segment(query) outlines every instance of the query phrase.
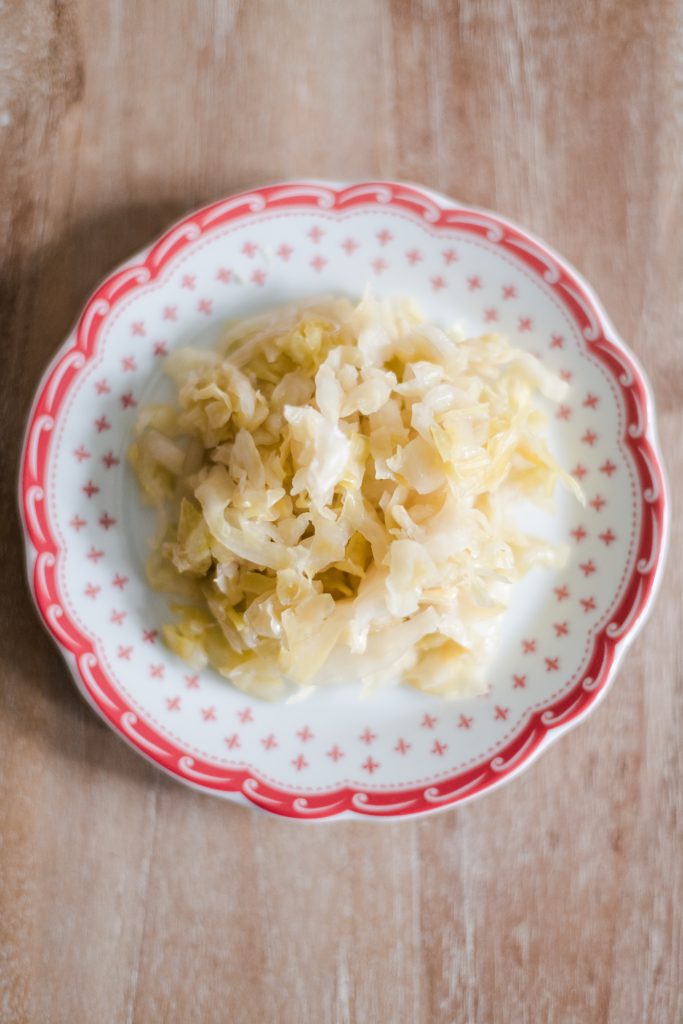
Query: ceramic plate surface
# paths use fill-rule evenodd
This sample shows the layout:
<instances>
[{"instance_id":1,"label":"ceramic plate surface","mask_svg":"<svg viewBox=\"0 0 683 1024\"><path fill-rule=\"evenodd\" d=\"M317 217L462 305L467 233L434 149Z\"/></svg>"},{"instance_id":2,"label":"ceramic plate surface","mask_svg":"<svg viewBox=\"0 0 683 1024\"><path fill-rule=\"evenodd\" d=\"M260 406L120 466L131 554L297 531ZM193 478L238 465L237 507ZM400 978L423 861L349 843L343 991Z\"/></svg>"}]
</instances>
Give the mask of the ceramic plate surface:
<instances>
[{"instance_id":1,"label":"ceramic plate surface","mask_svg":"<svg viewBox=\"0 0 683 1024\"><path fill-rule=\"evenodd\" d=\"M20 500L26 534L29 577L40 614L63 653L81 692L114 730L163 769L197 788L301 820L357 815L373 819L423 814L478 795L516 773L601 697L652 599L665 548L666 496L648 385L587 284L544 244L502 218L416 187L386 181L340 186L318 181L273 185L228 198L190 215L108 278L94 294L40 384L30 417L22 460ZM369 283L378 296L406 294L417 298L428 318L474 335L495 328L535 354L570 383L569 397L553 413L551 446L585 488L587 507L560 493L554 515L537 515L533 528L570 545L570 559L562 571L536 570L517 587L486 696L453 703L397 686L362 700L354 680L299 702L272 705L246 697L210 670L194 673L160 643L159 626L168 619L165 600L146 586L143 564L154 521L139 500L125 455L138 408L163 392L163 358L178 345L213 342L227 319L251 314L281 302L323 293L359 296Z\"/></svg>"}]
</instances>

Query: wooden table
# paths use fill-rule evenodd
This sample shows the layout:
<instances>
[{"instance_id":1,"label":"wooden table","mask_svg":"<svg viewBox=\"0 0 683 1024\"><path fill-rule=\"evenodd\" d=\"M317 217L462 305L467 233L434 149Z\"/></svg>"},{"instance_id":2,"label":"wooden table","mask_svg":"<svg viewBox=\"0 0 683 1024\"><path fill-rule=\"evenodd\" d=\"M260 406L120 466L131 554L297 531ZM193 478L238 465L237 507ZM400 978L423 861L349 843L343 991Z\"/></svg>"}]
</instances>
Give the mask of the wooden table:
<instances>
[{"instance_id":1,"label":"wooden table","mask_svg":"<svg viewBox=\"0 0 683 1024\"><path fill-rule=\"evenodd\" d=\"M683 1019L683 815L681 594L683 435L683 8L680 2L531 0L448 3L377 0L201 0L172 3L161 0L27 0L0 8L0 261L2 458L0 688L0 1022L137 1022L515 1024L526 1022L675 1024ZM416 180L519 219L555 246L589 277L651 376L672 485L674 517L670 564L655 611L604 704L521 779L472 805L418 823L302 827L202 797L161 776L102 726L77 696L60 657L38 622L27 593L15 505L15 472L24 419L38 377L97 280L188 208L243 186L299 174L345 179L382 175Z\"/></svg>"}]
</instances>

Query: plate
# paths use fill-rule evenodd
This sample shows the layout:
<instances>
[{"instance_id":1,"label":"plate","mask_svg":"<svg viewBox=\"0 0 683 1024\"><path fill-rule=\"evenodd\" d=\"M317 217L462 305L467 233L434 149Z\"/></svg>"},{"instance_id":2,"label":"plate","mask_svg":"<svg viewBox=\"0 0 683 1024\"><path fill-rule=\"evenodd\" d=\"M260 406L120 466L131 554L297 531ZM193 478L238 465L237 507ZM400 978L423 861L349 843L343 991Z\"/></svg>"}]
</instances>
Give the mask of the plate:
<instances>
[{"instance_id":1,"label":"plate","mask_svg":"<svg viewBox=\"0 0 683 1024\"><path fill-rule=\"evenodd\" d=\"M22 458L20 492L30 582L40 615L66 659L79 690L105 721L138 751L173 776L201 790L300 820L355 816L373 820L421 815L474 798L515 775L601 698L651 603L663 561L667 527L666 488L655 434L653 401L642 371L584 280L545 244L498 215L463 205L417 186L382 181L347 185L306 181L272 185L223 199L188 216L101 283L42 379L31 411ZM552 517L538 517L535 528L570 545L570 559L563 570L535 570L518 586L485 695L454 703L397 685L364 699L354 681L295 702L274 705L248 698L210 670L194 673L160 643L159 629L167 617L165 598L150 592L144 578L144 558L153 523L140 502L125 456L137 410L163 388L163 358L180 344L213 342L226 320L322 292L359 296L369 284L377 295L406 294L416 298L429 318L475 335L495 328L535 354L570 383L569 398L553 412L551 444L564 464L581 482L588 500L585 508L563 494Z\"/></svg>"}]
</instances>

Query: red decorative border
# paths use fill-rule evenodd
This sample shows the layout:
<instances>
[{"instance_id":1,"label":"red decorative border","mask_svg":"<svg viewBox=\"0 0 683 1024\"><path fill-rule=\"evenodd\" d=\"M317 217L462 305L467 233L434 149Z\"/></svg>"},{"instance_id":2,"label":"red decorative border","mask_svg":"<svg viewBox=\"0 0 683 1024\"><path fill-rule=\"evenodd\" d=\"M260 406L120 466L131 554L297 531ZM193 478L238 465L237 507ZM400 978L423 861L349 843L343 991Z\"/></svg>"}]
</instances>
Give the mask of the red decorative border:
<instances>
[{"instance_id":1,"label":"red decorative border","mask_svg":"<svg viewBox=\"0 0 683 1024\"><path fill-rule=\"evenodd\" d=\"M321 183L280 184L233 196L195 212L170 229L139 262L113 273L98 289L84 309L76 329L45 375L31 412L21 463L20 502L26 532L35 554L32 583L38 609L93 705L129 743L170 773L202 789L222 793L239 793L256 805L282 815L302 819L333 817L345 812L388 817L416 815L467 799L493 786L529 762L552 730L578 720L604 690L616 667L616 661L650 604L665 548L667 500L663 471L654 436L651 405L643 374L613 330L590 289L561 259L521 229L484 211L457 206L411 186L385 182L370 182L337 189ZM406 211L436 230L454 228L485 239L507 252L548 285L578 326L592 355L601 361L615 381L625 408L624 441L633 458L641 494L641 526L633 572L610 622L596 636L585 673L572 690L544 711L535 712L520 733L493 758L436 784L388 792L348 787L310 795L278 788L241 769L225 770L185 752L151 727L131 709L103 670L92 644L71 619L60 597L57 568L60 552L50 527L46 497L52 426L79 373L94 356L104 320L125 295L157 278L173 258L200 236L247 215L290 207L333 212L371 206L391 207Z\"/></svg>"}]
</instances>

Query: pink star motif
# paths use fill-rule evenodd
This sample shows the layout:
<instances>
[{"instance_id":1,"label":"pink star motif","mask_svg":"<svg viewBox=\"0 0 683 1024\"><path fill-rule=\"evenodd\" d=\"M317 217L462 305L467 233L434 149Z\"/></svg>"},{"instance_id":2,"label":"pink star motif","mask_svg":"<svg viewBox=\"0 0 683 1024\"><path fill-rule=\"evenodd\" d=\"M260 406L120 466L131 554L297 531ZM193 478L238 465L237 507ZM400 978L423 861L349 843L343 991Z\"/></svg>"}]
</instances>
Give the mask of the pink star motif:
<instances>
[{"instance_id":1,"label":"pink star motif","mask_svg":"<svg viewBox=\"0 0 683 1024\"><path fill-rule=\"evenodd\" d=\"M288 262L294 250L293 247L283 243L278 249L276 254L285 262Z\"/></svg>"},{"instance_id":2,"label":"pink star motif","mask_svg":"<svg viewBox=\"0 0 683 1024\"><path fill-rule=\"evenodd\" d=\"M182 277L180 286L188 290L194 290L196 281L196 275L187 274Z\"/></svg>"},{"instance_id":3,"label":"pink star motif","mask_svg":"<svg viewBox=\"0 0 683 1024\"><path fill-rule=\"evenodd\" d=\"M362 769L366 771L371 774L380 767L380 763L375 760L370 756L368 756L364 763L361 765Z\"/></svg>"},{"instance_id":4,"label":"pink star motif","mask_svg":"<svg viewBox=\"0 0 683 1024\"><path fill-rule=\"evenodd\" d=\"M559 375L562 380L568 383L571 382L573 375L571 371L567 369L562 369L559 371Z\"/></svg>"},{"instance_id":5,"label":"pink star motif","mask_svg":"<svg viewBox=\"0 0 683 1024\"><path fill-rule=\"evenodd\" d=\"M127 356L121 360L123 372L131 372L137 370L137 365L134 356Z\"/></svg>"},{"instance_id":6,"label":"pink star motif","mask_svg":"<svg viewBox=\"0 0 683 1024\"><path fill-rule=\"evenodd\" d=\"M343 751L336 744L328 751L326 756L332 759L335 763L341 758L345 756Z\"/></svg>"},{"instance_id":7,"label":"pink star motif","mask_svg":"<svg viewBox=\"0 0 683 1024\"><path fill-rule=\"evenodd\" d=\"M177 321L177 306L165 306L163 312L163 319L167 321Z\"/></svg>"},{"instance_id":8,"label":"pink star motif","mask_svg":"<svg viewBox=\"0 0 683 1024\"><path fill-rule=\"evenodd\" d=\"M187 689L199 689L199 674L192 674L194 675L185 676L185 683Z\"/></svg>"},{"instance_id":9,"label":"pink star motif","mask_svg":"<svg viewBox=\"0 0 683 1024\"><path fill-rule=\"evenodd\" d=\"M117 655L119 659L129 661L131 656L132 650L132 646L119 646L118 649Z\"/></svg>"},{"instance_id":10,"label":"pink star motif","mask_svg":"<svg viewBox=\"0 0 683 1024\"><path fill-rule=\"evenodd\" d=\"M216 275L216 279L223 283L230 283L232 276L232 271L226 268L222 267L218 269Z\"/></svg>"},{"instance_id":11,"label":"pink star motif","mask_svg":"<svg viewBox=\"0 0 683 1024\"><path fill-rule=\"evenodd\" d=\"M595 599L592 597L585 599L580 599L580 603L582 606L585 614L596 609L596 604Z\"/></svg>"},{"instance_id":12,"label":"pink star motif","mask_svg":"<svg viewBox=\"0 0 683 1024\"><path fill-rule=\"evenodd\" d=\"M112 451L108 451L102 458L102 462L107 470L111 469L114 465L115 466L119 465L120 459L116 457Z\"/></svg>"},{"instance_id":13,"label":"pink star motif","mask_svg":"<svg viewBox=\"0 0 683 1024\"><path fill-rule=\"evenodd\" d=\"M296 758L291 761L291 764L299 771L300 771L308 767L308 763L305 758L303 754L299 754Z\"/></svg>"},{"instance_id":14,"label":"pink star motif","mask_svg":"<svg viewBox=\"0 0 683 1024\"><path fill-rule=\"evenodd\" d=\"M599 397L590 393L588 393L583 403L583 407L588 408L595 409L599 402Z\"/></svg>"},{"instance_id":15,"label":"pink star motif","mask_svg":"<svg viewBox=\"0 0 683 1024\"><path fill-rule=\"evenodd\" d=\"M70 522L69 525L78 532L86 525L87 525L87 521L83 519L79 516L75 515Z\"/></svg>"},{"instance_id":16,"label":"pink star motif","mask_svg":"<svg viewBox=\"0 0 683 1024\"><path fill-rule=\"evenodd\" d=\"M327 260L319 254L315 254L317 255L310 261L310 265L316 272L320 273L327 263Z\"/></svg>"},{"instance_id":17,"label":"pink star motif","mask_svg":"<svg viewBox=\"0 0 683 1024\"><path fill-rule=\"evenodd\" d=\"M592 559L584 563L580 563L579 567L586 578L596 572L596 567Z\"/></svg>"},{"instance_id":18,"label":"pink star motif","mask_svg":"<svg viewBox=\"0 0 683 1024\"><path fill-rule=\"evenodd\" d=\"M278 746L277 740L272 732L269 735L261 739L261 744L263 745L264 749L269 750L273 748Z\"/></svg>"},{"instance_id":19,"label":"pink star motif","mask_svg":"<svg viewBox=\"0 0 683 1024\"><path fill-rule=\"evenodd\" d=\"M104 512L98 521L102 528L108 530L116 524L116 519L112 517L106 512Z\"/></svg>"},{"instance_id":20,"label":"pink star motif","mask_svg":"<svg viewBox=\"0 0 683 1024\"><path fill-rule=\"evenodd\" d=\"M410 264L414 266L418 262L420 262L423 258L422 254L418 249L413 249L406 252L406 257Z\"/></svg>"},{"instance_id":21,"label":"pink star motif","mask_svg":"<svg viewBox=\"0 0 683 1024\"><path fill-rule=\"evenodd\" d=\"M203 721L207 722L216 720L216 710L214 706L211 706L207 708L201 709L201 714Z\"/></svg>"},{"instance_id":22,"label":"pink star motif","mask_svg":"<svg viewBox=\"0 0 683 1024\"><path fill-rule=\"evenodd\" d=\"M112 585L122 590L123 590L128 582L128 577L121 575L117 573L114 577L112 581Z\"/></svg>"},{"instance_id":23,"label":"pink star motif","mask_svg":"<svg viewBox=\"0 0 683 1024\"><path fill-rule=\"evenodd\" d=\"M97 596L101 589L101 586L96 586L91 583L89 583L86 587L84 592L90 599L95 600Z\"/></svg>"},{"instance_id":24,"label":"pink star motif","mask_svg":"<svg viewBox=\"0 0 683 1024\"><path fill-rule=\"evenodd\" d=\"M435 716L425 713L422 719L420 725L424 728L432 729L438 720Z\"/></svg>"},{"instance_id":25,"label":"pink star motif","mask_svg":"<svg viewBox=\"0 0 683 1024\"><path fill-rule=\"evenodd\" d=\"M588 504L598 512L606 505L606 501L601 495L597 494Z\"/></svg>"},{"instance_id":26,"label":"pink star motif","mask_svg":"<svg viewBox=\"0 0 683 1024\"><path fill-rule=\"evenodd\" d=\"M616 536L610 528L606 532L599 534L599 539L606 545L604 546L609 546L612 542L616 540Z\"/></svg>"},{"instance_id":27,"label":"pink star motif","mask_svg":"<svg viewBox=\"0 0 683 1024\"><path fill-rule=\"evenodd\" d=\"M111 425L107 420L106 416L103 416L96 420L95 421L95 426L98 433L111 429Z\"/></svg>"},{"instance_id":28,"label":"pink star motif","mask_svg":"<svg viewBox=\"0 0 683 1024\"><path fill-rule=\"evenodd\" d=\"M497 308L491 307L484 310L484 318L485 322L493 322L498 320L498 313Z\"/></svg>"},{"instance_id":29,"label":"pink star motif","mask_svg":"<svg viewBox=\"0 0 683 1024\"><path fill-rule=\"evenodd\" d=\"M163 679L164 677L165 668L163 664L150 664L149 669L149 674L151 678L156 678Z\"/></svg>"},{"instance_id":30,"label":"pink star motif","mask_svg":"<svg viewBox=\"0 0 683 1024\"><path fill-rule=\"evenodd\" d=\"M143 629L143 642L148 643L154 644L158 636L158 629Z\"/></svg>"},{"instance_id":31,"label":"pink star motif","mask_svg":"<svg viewBox=\"0 0 683 1024\"><path fill-rule=\"evenodd\" d=\"M581 542L587 536L587 532L584 527L581 525L570 531L572 537L573 536L577 543Z\"/></svg>"},{"instance_id":32,"label":"pink star motif","mask_svg":"<svg viewBox=\"0 0 683 1024\"><path fill-rule=\"evenodd\" d=\"M468 289L472 291L479 289L483 287L482 281L478 275L474 275L467 279Z\"/></svg>"},{"instance_id":33,"label":"pink star motif","mask_svg":"<svg viewBox=\"0 0 683 1024\"><path fill-rule=\"evenodd\" d=\"M359 739L369 745L377 738L375 733L367 726L364 732L360 735Z\"/></svg>"},{"instance_id":34,"label":"pink star motif","mask_svg":"<svg viewBox=\"0 0 683 1024\"><path fill-rule=\"evenodd\" d=\"M536 642L533 638L528 640L522 640L522 649L524 654L534 653L536 650Z\"/></svg>"},{"instance_id":35,"label":"pink star motif","mask_svg":"<svg viewBox=\"0 0 683 1024\"><path fill-rule=\"evenodd\" d=\"M564 346L564 336L557 334L553 334L551 340L550 347L556 349L562 349Z\"/></svg>"},{"instance_id":36,"label":"pink star motif","mask_svg":"<svg viewBox=\"0 0 683 1024\"><path fill-rule=\"evenodd\" d=\"M181 700L180 696L176 696L171 698L166 698L167 709L170 711L176 711L180 710L181 706Z\"/></svg>"},{"instance_id":37,"label":"pink star motif","mask_svg":"<svg viewBox=\"0 0 683 1024\"><path fill-rule=\"evenodd\" d=\"M166 341L158 341L154 343L153 351L154 357L163 357L168 354L167 345Z\"/></svg>"},{"instance_id":38,"label":"pink star motif","mask_svg":"<svg viewBox=\"0 0 683 1024\"><path fill-rule=\"evenodd\" d=\"M559 658L553 658L545 657L546 672L553 672L559 670Z\"/></svg>"},{"instance_id":39,"label":"pink star motif","mask_svg":"<svg viewBox=\"0 0 683 1024\"><path fill-rule=\"evenodd\" d=\"M125 611L118 611L114 609L111 614L110 620L112 624L122 625L127 614Z\"/></svg>"},{"instance_id":40,"label":"pink star motif","mask_svg":"<svg viewBox=\"0 0 683 1024\"><path fill-rule=\"evenodd\" d=\"M570 593L567 585L562 585L564 586L553 588L556 595L558 602L568 599L570 597Z\"/></svg>"},{"instance_id":41,"label":"pink star motif","mask_svg":"<svg viewBox=\"0 0 683 1024\"><path fill-rule=\"evenodd\" d=\"M599 467L599 471L610 478L617 470L617 466L608 459L603 465Z\"/></svg>"},{"instance_id":42,"label":"pink star motif","mask_svg":"<svg viewBox=\"0 0 683 1024\"><path fill-rule=\"evenodd\" d=\"M527 678L526 674L513 674L513 689L521 688L525 688Z\"/></svg>"},{"instance_id":43,"label":"pink star motif","mask_svg":"<svg viewBox=\"0 0 683 1024\"><path fill-rule=\"evenodd\" d=\"M507 720L509 712L509 708L505 708L498 705L495 706L494 720Z\"/></svg>"},{"instance_id":44,"label":"pink star motif","mask_svg":"<svg viewBox=\"0 0 683 1024\"><path fill-rule=\"evenodd\" d=\"M439 741L440 740L435 739L434 744L431 750L431 753L438 756L443 756L447 749L448 749L448 745Z\"/></svg>"},{"instance_id":45,"label":"pink star motif","mask_svg":"<svg viewBox=\"0 0 683 1024\"><path fill-rule=\"evenodd\" d=\"M502 291L502 296L503 300L509 300L515 298L517 294L515 286L511 285L503 286Z\"/></svg>"},{"instance_id":46,"label":"pink star motif","mask_svg":"<svg viewBox=\"0 0 683 1024\"><path fill-rule=\"evenodd\" d=\"M567 621L559 623L554 623L553 626L557 638L568 635L569 629Z\"/></svg>"},{"instance_id":47,"label":"pink star motif","mask_svg":"<svg viewBox=\"0 0 683 1024\"><path fill-rule=\"evenodd\" d=\"M82 444L79 448L74 451L74 455L78 462L83 462L91 457L90 453L89 453Z\"/></svg>"},{"instance_id":48,"label":"pink star motif","mask_svg":"<svg viewBox=\"0 0 683 1024\"><path fill-rule=\"evenodd\" d=\"M261 269L257 269L253 271L251 277L251 281L258 286L262 286L265 282L267 274Z\"/></svg>"},{"instance_id":49,"label":"pink star motif","mask_svg":"<svg viewBox=\"0 0 683 1024\"><path fill-rule=\"evenodd\" d=\"M582 480L586 476L587 472L586 468L582 464L578 463L571 471L571 474L578 480Z\"/></svg>"},{"instance_id":50,"label":"pink star motif","mask_svg":"<svg viewBox=\"0 0 683 1024\"><path fill-rule=\"evenodd\" d=\"M458 261L458 254L454 249L450 248L441 252L444 264L448 266L453 263Z\"/></svg>"},{"instance_id":51,"label":"pink star motif","mask_svg":"<svg viewBox=\"0 0 683 1024\"><path fill-rule=\"evenodd\" d=\"M300 738L301 742L307 742L315 736L307 724L302 729L297 732L297 736Z\"/></svg>"},{"instance_id":52,"label":"pink star motif","mask_svg":"<svg viewBox=\"0 0 683 1024\"><path fill-rule=\"evenodd\" d=\"M237 716L243 724L249 723L254 720L251 708L247 707L237 713Z\"/></svg>"},{"instance_id":53,"label":"pink star motif","mask_svg":"<svg viewBox=\"0 0 683 1024\"><path fill-rule=\"evenodd\" d=\"M204 298L200 299L197 305L197 310L205 315L210 315L212 311L212 299Z\"/></svg>"},{"instance_id":54,"label":"pink star motif","mask_svg":"<svg viewBox=\"0 0 683 1024\"><path fill-rule=\"evenodd\" d=\"M597 439L597 435L594 431L587 430L581 438L581 442L586 444L592 447Z\"/></svg>"},{"instance_id":55,"label":"pink star motif","mask_svg":"<svg viewBox=\"0 0 683 1024\"><path fill-rule=\"evenodd\" d=\"M565 405L560 405L556 413L556 418L566 421L570 419L572 414L572 411L570 407Z\"/></svg>"},{"instance_id":56,"label":"pink star motif","mask_svg":"<svg viewBox=\"0 0 683 1024\"><path fill-rule=\"evenodd\" d=\"M229 749L233 749L238 748L241 746L239 735L238 733L234 733L230 736L225 738L225 742Z\"/></svg>"},{"instance_id":57,"label":"pink star motif","mask_svg":"<svg viewBox=\"0 0 683 1024\"><path fill-rule=\"evenodd\" d=\"M411 747L412 745L403 738L399 738L395 747L394 746L394 750L402 755L405 755Z\"/></svg>"},{"instance_id":58,"label":"pink star motif","mask_svg":"<svg viewBox=\"0 0 683 1024\"><path fill-rule=\"evenodd\" d=\"M98 395L109 394L110 392L110 388L105 378L101 380L96 382L95 385L96 392Z\"/></svg>"},{"instance_id":59,"label":"pink star motif","mask_svg":"<svg viewBox=\"0 0 683 1024\"><path fill-rule=\"evenodd\" d=\"M382 258L378 258L371 262L371 266L374 272L379 275L388 269L388 264Z\"/></svg>"},{"instance_id":60,"label":"pink star motif","mask_svg":"<svg viewBox=\"0 0 683 1024\"><path fill-rule=\"evenodd\" d=\"M85 556L95 564L104 556L104 552L95 548L93 545Z\"/></svg>"},{"instance_id":61,"label":"pink star motif","mask_svg":"<svg viewBox=\"0 0 683 1024\"><path fill-rule=\"evenodd\" d=\"M531 331L533 324L533 320L528 316L526 317L519 317L518 322L518 330L521 332L527 332Z\"/></svg>"},{"instance_id":62,"label":"pink star motif","mask_svg":"<svg viewBox=\"0 0 683 1024\"><path fill-rule=\"evenodd\" d=\"M315 225L309 230L308 235L315 244L319 243L319 242L325 233L319 226Z\"/></svg>"},{"instance_id":63,"label":"pink star motif","mask_svg":"<svg viewBox=\"0 0 683 1024\"><path fill-rule=\"evenodd\" d=\"M393 240L393 236L391 232L387 229L383 229L376 234L376 236L380 244L380 245L384 246Z\"/></svg>"},{"instance_id":64,"label":"pink star motif","mask_svg":"<svg viewBox=\"0 0 683 1024\"><path fill-rule=\"evenodd\" d=\"M131 334L134 336L144 336L146 332L145 331L144 321L140 321L132 323L131 328Z\"/></svg>"},{"instance_id":65,"label":"pink star motif","mask_svg":"<svg viewBox=\"0 0 683 1024\"><path fill-rule=\"evenodd\" d=\"M432 288L435 292L444 289L446 286L446 282L444 278L440 275L436 275L430 279Z\"/></svg>"},{"instance_id":66,"label":"pink star motif","mask_svg":"<svg viewBox=\"0 0 683 1024\"><path fill-rule=\"evenodd\" d=\"M137 403L131 391L120 396L120 401L122 408L126 409L127 408L135 407Z\"/></svg>"},{"instance_id":67,"label":"pink star motif","mask_svg":"<svg viewBox=\"0 0 683 1024\"><path fill-rule=\"evenodd\" d=\"M241 252L249 258L253 258L258 250L258 246L252 242L246 241L243 246Z\"/></svg>"},{"instance_id":68,"label":"pink star motif","mask_svg":"<svg viewBox=\"0 0 683 1024\"><path fill-rule=\"evenodd\" d=\"M353 238L347 238L343 243L342 241L341 246L345 251L347 255L351 256L355 250L359 247L357 242Z\"/></svg>"},{"instance_id":69,"label":"pink star motif","mask_svg":"<svg viewBox=\"0 0 683 1024\"><path fill-rule=\"evenodd\" d=\"M464 714L460 714L458 722L458 728L469 730L473 722L473 717Z\"/></svg>"}]
</instances>

